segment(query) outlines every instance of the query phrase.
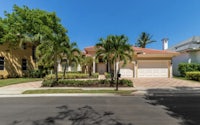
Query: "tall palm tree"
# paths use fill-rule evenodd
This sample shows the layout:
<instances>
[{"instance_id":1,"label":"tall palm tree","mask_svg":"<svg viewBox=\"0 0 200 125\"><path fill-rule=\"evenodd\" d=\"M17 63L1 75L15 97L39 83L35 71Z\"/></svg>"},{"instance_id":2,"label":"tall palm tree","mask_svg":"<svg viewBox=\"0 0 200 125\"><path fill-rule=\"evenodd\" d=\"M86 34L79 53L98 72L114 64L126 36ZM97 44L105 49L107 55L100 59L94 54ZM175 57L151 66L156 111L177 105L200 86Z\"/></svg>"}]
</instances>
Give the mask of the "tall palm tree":
<instances>
[{"instance_id":1,"label":"tall palm tree","mask_svg":"<svg viewBox=\"0 0 200 125\"><path fill-rule=\"evenodd\" d=\"M48 40L44 41L40 44L39 44L37 48L36 53L39 58L39 62L37 63L45 65L49 67L53 66L54 67L54 71L56 75L56 83L58 80L58 60L60 60L62 55L61 55L63 51L64 45L68 44L68 39L66 35L63 36L59 34L55 34L52 39L53 40Z\"/></svg>"},{"instance_id":2,"label":"tall palm tree","mask_svg":"<svg viewBox=\"0 0 200 125\"><path fill-rule=\"evenodd\" d=\"M126 64L128 60L132 60L132 54L133 50L131 45L128 42L128 38L126 36L122 35L109 35L106 40L102 40L98 43L96 44L97 48L97 56L101 56L105 59L107 59L112 62L114 63L114 77L118 79L117 74L118 74L120 69L117 70L117 64L119 68L119 62L122 61L123 61L123 65L127 65ZM116 90L118 90L118 81L116 85Z\"/></svg>"},{"instance_id":3,"label":"tall palm tree","mask_svg":"<svg viewBox=\"0 0 200 125\"><path fill-rule=\"evenodd\" d=\"M147 45L151 43L156 42L155 40L152 40L152 35L149 34L145 32L142 32L137 40L136 45L138 47L146 48L146 44Z\"/></svg>"},{"instance_id":4,"label":"tall palm tree","mask_svg":"<svg viewBox=\"0 0 200 125\"><path fill-rule=\"evenodd\" d=\"M89 73L90 77L92 73L92 72L93 58L91 56L87 56L83 54L81 58L81 62L80 63L82 67L82 71L84 71L84 73Z\"/></svg>"},{"instance_id":5,"label":"tall palm tree","mask_svg":"<svg viewBox=\"0 0 200 125\"><path fill-rule=\"evenodd\" d=\"M118 74L120 70L119 63L121 61L123 61L123 65L126 65L128 60L131 61L132 59L132 54L133 50L131 45L128 42L128 38L126 36L122 35L118 36L117 35L115 36L111 36L110 39L112 40L113 44L113 55L112 59L114 63L114 76L117 77L117 81L118 79L117 73ZM116 85L116 90L118 90L118 81ZM117 64L119 68L118 69L117 71Z\"/></svg>"},{"instance_id":6,"label":"tall palm tree","mask_svg":"<svg viewBox=\"0 0 200 125\"><path fill-rule=\"evenodd\" d=\"M70 66L74 63L75 63L76 67L80 62L80 57L81 59L80 54L81 54L80 50L77 48L77 44L74 42L70 43L67 47L66 45L63 51L63 55L65 59L66 57L66 64L65 62L63 77L65 78L66 71L67 65Z\"/></svg>"},{"instance_id":7,"label":"tall palm tree","mask_svg":"<svg viewBox=\"0 0 200 125\"><path fill-rule=\"evenodd\" d=\"M95 47L97 48L96 57L96 59L101 58L107 63L107 72L110 72L110 68L112 53L113 55L112 50L112 40L111 42L108 38L106 39L100 38L98 43L97 43Z\"/></svg>"}]
</instances>

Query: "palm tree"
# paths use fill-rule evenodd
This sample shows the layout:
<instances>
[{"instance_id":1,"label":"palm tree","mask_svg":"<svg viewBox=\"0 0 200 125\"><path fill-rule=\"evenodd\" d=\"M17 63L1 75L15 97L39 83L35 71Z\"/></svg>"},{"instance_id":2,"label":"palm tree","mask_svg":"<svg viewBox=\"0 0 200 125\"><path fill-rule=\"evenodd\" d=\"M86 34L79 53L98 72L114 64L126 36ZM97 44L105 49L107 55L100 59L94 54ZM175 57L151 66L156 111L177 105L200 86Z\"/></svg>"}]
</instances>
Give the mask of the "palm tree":
<instances>
[{"instance_id":1,"label":"palm tree","mask_svg":"<svg viewBox=\"0 0 200 125\"><path fill-rule=\"evenodd\" d=\"M110 68L111 58L113 53L112 52L112 41L109 41L108 37L107 39L100 38L98 43L96 45L97 50L96 55L96 59L101 58L107 63L107 72L110 72Z\"/></svg>"},{"instance_id":2,"label":"palm tree","mask_svg":"<svg viewBox=\"0 0 200 125\"><path fill-rule=\"evenodd\" d=\"M64 67L64 71L63 76L65 78L66 71L67 65L70 66L74 63L75 63L76 67L80 61L81 56L80 58L81 51L80 53L80 51L77 47L77 44L74 42L70 43L66 48L66 45L63 51L63 55L65 59L66 57L66 63Z\"/></svg>"},{"instance_id":3,"label":"palm tree","mask_svg":"<svg viewBox=\"0 0 200 125\"><path fill-rule=\"evenodd\" d=\"M132 51L133 53L132 47L128 42L128 38L126 36L122 35L118 36L119 35L109 35L106 40L100 39L100 42L96 44L97 48L97 56L101 56L109 61L114 63L114 77L118 79L117 74L118 74L120 69L117 70L117 66L119 66L119 62L122 61L123 61L123 65L127 65L126 64L128 60L132 60ZM116 89L117 91L118 89L118 82L117 80Z\"/></svg>"},{"instance_id":4,"label":"palm tree","mask_svg":"<svg viewBox=\"0 0 200 125\"><path fill-rule=\"evenodd\" d=\"M91 76L92 72L93 58L91 56L87 56L83 54L81 58L81 61L82 71L85 71L85 73L89 73L89 76Z\"/></svg>"},{"instance_id":5,"label":"palm tree","mask_svg":"<svg viewBox=\"0 0 200 125\"><path fill-rule=\"evenodd\" d=\"M54 71L56 75L56 80L55 78L56 82L54 83L57 83L58 79L58 60L60 60L62 55L61 55L63 51L63 46L68 44L69 43L68 40L67 36L63 34L64 35L58 34L54 34L54 37L53 35L52 40L48 40L44 41L40 44L39 44L37 48L36 53L39 58L39 62L37 63L42 64L46 66L51 67L53 66L54 67Z\"/></svg>"},{"instance_id":6,"label":"palm tree","mask_svg":"<svg viewBox=\"0 0 200 125\"><path fill-rule=\"evenodd\" d=\"M114 63L114 76L117 77L117 80L119 79L118 78L117 74L118 74L120 70L119 63L121 61L123 61L123 65L126 65L128 60L131 61L132 59L132 54L133 50L131 45L128 42L128 38L126 36L122 35L118 36L117 35L115 36L111 36L110 39L112 40L113 44L113 55L112 59ZM116 86L116 90L118 90L118 80ZM117 71L117 64L119 68L118 69Z\"/></svg>"},{"instance_id":7,"label":"palm tree","mask_svg":"<svg viewBox=\"0 0 200 125\"><path fill-rule=\"evenodd\" d=\"M146 48L146 44L147 45L149 44L157 41L153 40L152 39L152 35L149 34L145 32L142 32L138 39L137 38L136 46L139 47Z\"/></svg>"}]
</instances>

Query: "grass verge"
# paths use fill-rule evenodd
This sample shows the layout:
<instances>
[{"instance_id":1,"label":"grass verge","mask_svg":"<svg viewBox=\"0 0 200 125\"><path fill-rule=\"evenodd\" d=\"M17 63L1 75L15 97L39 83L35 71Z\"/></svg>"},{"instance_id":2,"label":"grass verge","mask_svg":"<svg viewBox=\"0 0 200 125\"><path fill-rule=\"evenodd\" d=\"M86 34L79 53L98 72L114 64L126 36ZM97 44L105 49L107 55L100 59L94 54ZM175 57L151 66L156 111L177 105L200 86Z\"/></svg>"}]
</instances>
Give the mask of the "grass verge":
<instances>
[{"instance_id":1,"label":"grass verge","mask_svg":"<svg viewBox=\"0 0 200 125\"><path fill-rule=\"evenodd\" d=\"M172 78L180 79L181 80L185 80L196 83L200 83L199 81L191 80L184 77L179 77L175 76Z\"/></svg>"},{"instance_id":2,"label":"grass verge","mask_svg":"<svg viewBox=\"0 0 200 125\"><path fill-rule=\"evenodd\" d=\"M131 90L117 90L119 91L111 90L90 90L74 89L45 89L41 90L28 90L23 92L23 94L48 94L63 93L109 93L116 94L125 95L129 95L133 92L135 91Z\"/></svg>"},{"instance_id":3,"label":"grass verge","mask_svg":"<svg viewBox=\"0 0 200 125\"><path fill-rule=\"evenodd\" d=\"M36 81L40 81L43 79L39 78L11 78L7 79L0 79L0 87L6 86L14 84L23 83Z\"/></svg>"}]
</instances>

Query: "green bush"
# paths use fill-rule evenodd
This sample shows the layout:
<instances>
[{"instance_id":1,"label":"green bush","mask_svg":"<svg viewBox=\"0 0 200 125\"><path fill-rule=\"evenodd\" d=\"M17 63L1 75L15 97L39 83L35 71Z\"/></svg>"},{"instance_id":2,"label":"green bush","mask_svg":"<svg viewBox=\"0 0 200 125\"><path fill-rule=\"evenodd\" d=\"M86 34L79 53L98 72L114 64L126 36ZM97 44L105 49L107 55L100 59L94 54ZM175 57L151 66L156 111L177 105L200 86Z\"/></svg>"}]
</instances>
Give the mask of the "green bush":
<instances>
[{"instance_id":1,"label":"green bush","mask_svg":"<svg viewBox=\"0 0 200 125\"><path fill-rule=\"evenodd\" d=\"M54 86L58 86L62 87L60 86L75 87L109 87L111 82L110 80L74 80L60 79L55 85L55 81L51 80L44 80L42 84L42 86L47 87ZM119 86L126 87L132 87L133 85L131 80L127 80L124 79L120 80L119 81ZM116 83L116 82L117 81L113 82Z\"/></svg>"},{"instance_id":2,"label":"green bush","mask_svg":"<svg viewBox=\"0 0 200 125\"><path fill-rule=\"evenodd\" d=\"M186 78L192 80L200 81L200 72L186 72Z\"/></svg>"},{"instance_id":3,"label":"green bush","mask_svg":"<svg viewBox=\"0 0 200 125\"><path fill-rule=\"evenodd\" d=\"M80 79L89 78L89 74L81 73L66 73L65 76L64 80L65 79ZM55 77L55 74L49 74L51 75L47 75L45 78L46 80L55 79L56 75ZM58 79L63 79L63 74L61 73L58 74ZM98 77L97 74L93 74L95 75L91 77Z\"/></svg>"},{"instance_id":4,"label":"green bush","mask_svg":"<svg viewBox=\"0 0 200 125\"><path fill-rule=\"evenodd\" d=\"M98 78L99 77L99 73L92 73L91 76L91 78Z\"/></svg>"},{"instance_id":5,"label":"green bush","mask_svg":"<svg viewBox=\"0 0 200 125\"><path fill-rule=\"evenodd\" d=\"M178 65L178 69L179 71L181 76L184 77L186 76L186 72L200 71L200 64L194 63L189 63L191 64L187 63L181 63Z\"/></svg>"},{"instance_id":6,"label":"green bush","mask_svg":"<svg viewBox=\"0 0 200 125\"><path fill-rule=\"evenodd\" d=\"M111 77L111 73L109 73L105 72L104 74L106 79L112 78Z\"/></svg>"}]
</instances>

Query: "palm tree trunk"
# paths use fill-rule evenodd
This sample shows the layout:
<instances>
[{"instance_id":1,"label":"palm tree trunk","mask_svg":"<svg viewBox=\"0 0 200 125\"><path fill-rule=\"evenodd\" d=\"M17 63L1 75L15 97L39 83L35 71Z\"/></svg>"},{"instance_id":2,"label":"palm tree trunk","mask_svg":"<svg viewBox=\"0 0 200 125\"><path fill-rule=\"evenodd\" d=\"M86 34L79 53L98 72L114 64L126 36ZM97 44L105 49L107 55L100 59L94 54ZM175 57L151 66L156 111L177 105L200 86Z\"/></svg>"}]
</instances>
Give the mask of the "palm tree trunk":
<instances>
[{"instance_id":1,"label":"palm tree trunk","mask_svg":"<svg viewBox=\"0 0 200 125\"><path fill-rule=\"evenodd\" d=\"M66 72L67 64L67 62L64 67L63 79L64 78L65 79Z\"/></svg>"},{"instance_id":2,"label":"palm tree trunk","mask_svg":"<svg viewBox=\"0 0 200 125\"><path fill-rule=\"evenodd\" d=\"M55 79L55 84L57 84L58 80L58 66L57 57L55 57L54 60L54 70L56 78Z\"/></svg>"}]
</instances>

